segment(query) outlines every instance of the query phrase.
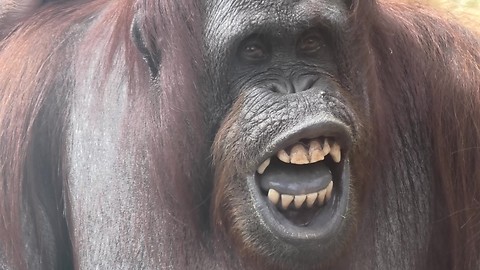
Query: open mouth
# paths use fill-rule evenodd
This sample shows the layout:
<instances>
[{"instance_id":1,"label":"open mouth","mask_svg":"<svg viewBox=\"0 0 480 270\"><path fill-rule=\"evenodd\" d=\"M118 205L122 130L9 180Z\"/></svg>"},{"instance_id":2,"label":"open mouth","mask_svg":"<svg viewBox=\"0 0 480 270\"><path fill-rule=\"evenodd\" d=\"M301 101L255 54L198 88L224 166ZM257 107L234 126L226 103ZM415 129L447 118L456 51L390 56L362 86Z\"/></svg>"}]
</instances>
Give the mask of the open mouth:
<instances>
[{"instance_id":1,"label":"open mouth","mask_svg":"<svg viewBox=\"0 0 480 270\"><path fill-rule=\"evenodd\" d=\"M255 178L265 202L277 221L288 227L301 228L323 231L328 223L332 220L338 220L335 216L342 215L346 207L348 183L348 176L345 176L345 170L348 170L348 163L342 158L346 152L346 147L342 145L341 141L334 136L326 136L322 135L317 137L299 140L278 151L266 160L258 167Z\"/></svg>"}]
</instances>

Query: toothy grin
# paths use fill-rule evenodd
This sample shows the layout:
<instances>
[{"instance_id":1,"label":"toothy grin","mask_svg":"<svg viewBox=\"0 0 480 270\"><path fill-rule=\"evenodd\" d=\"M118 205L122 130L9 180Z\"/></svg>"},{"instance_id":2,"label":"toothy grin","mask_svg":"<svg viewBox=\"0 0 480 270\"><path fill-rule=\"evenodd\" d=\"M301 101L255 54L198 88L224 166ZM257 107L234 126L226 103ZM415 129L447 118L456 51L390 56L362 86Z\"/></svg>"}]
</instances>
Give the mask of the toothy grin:
<instances>
[{"instance_id":1,"label":"toothy grin","mask_svg":"<svg viewBox=\"0 0 480 270\"><path fill-rule=\"evenodd\" d=\"M294 224L298 226L306 226L325 205L329 204L335 193L335 186L337 182L341 180L340 175L343 167L342 156L342 148L334 137L321 136L311 139L302 139L295 143L278 151L275 155L265 160L257 169L257 178L260 188L267 199L274 207L278 211Z\"/></svg>"},{"instance_id":2,"label":"toothy grin","mask_svg":"<svg viewBox=\"0 0 480 270\"><path fill-rule=\"evenodd\" d=\"M323 206L323 204L331 198L333 187L333 181L330 181L327 187L317 192L306 194L295 195L285 194L281 194L273 188L268 191L268 197L270 201L275 205L279 204L283 208L281 209L287 210L291 205L296 209L300 209L303 207L308 208L312 208L316 204L319 206Z\"/></svg>"},{"instance_id":3,"label":"toothy grin","mask_svg":"<svg viewBox=\"0 0 480 270\"><path fill-rule=\"evenodd\" d=\"M337 163L341 162L341 147L333 139L329 138L317 138L319 139L303 140L298 143L286 149L282 149L277 152L276 156L281 162L301 165L310 164L318 162L324 160L327 155L330 155L333 161ZM271 161L271 158L267 158L258 168L257 171L259 174L263 174L265 170L269 165Z\"/></svg>"}]
</instances>

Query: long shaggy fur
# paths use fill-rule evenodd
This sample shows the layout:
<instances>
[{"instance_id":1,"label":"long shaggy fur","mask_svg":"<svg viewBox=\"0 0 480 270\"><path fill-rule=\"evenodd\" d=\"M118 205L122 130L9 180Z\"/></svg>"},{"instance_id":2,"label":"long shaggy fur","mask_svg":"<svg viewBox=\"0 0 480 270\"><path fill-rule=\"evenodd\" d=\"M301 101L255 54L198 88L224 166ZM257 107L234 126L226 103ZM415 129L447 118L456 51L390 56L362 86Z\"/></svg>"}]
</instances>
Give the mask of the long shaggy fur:
<instances>
[{"instance_id":1,"label":"long shaggy fur","mask_svg":"<svg viewBox=\"0 0 480 270\"><path fill-rule=\"evenodd\" d=\"M136 160L142 160L142 165L148 168L133 169L134 173L150 176L137 187L139 194L148 194L140 204L160 206L151 208L157 215L144 211L132 221L133 238L144 239L136 256L127 256L140 261L144 267L182 265L199 259L195 256L186 254L188 248L199 250L197 241L187 248L171 243L186 243L199 236L195 228L202 227L197 205L205 199L197 187L201 182L204 157L197 154L208 151L203 141L201 106L195 83L199 73L196 68L201 62L198 35L199 9L190 1L142 1L137 4L127 1L76 1L43 9L15 32L2 46L0 58L1 65L0 130L0 198L0 252L13 269L57 269L102 267L102 261L93 261L86 266L82 253L74 252L84 248L81 243L95 234L82 230L77 234L67 230L67 226L88 225L89 219L70 212L70 207L75 201L67 192L69 184L68 168L74 165L69 163L68 131L76 128L69 118L80 85L97 101L85 119L94 124L89 129L101 129L102 123L96 122L108 109L102 101L128 86L127 118L121 119L120 147L125 149L124 156L130 157L128 162L119 157L116 163L127 162L121 166L136 166ZM161 48L153 53L162 54L162 67L152 80L142 56L132 43L130 30L134 14L145 14L139 23L140 31L149 38L148 49ZM52 198L37 198L38 186L52 187ZM113 257L105 253L98 258L124 259L130 247L125 246ZM185 145L190 145L188 152L179 154ZM147 237L154 232L162 232L159 237ZM160 253L157 247L166 246ZM122 243L111 243L112 248ZM51 212L43 214L44 208Z\"/></svg>"},{"instance_id":2,"label":"long shaggy fur","mask_svg":"<svg viewBox=\"0 0 480 270\"><path fill-rule=\"evenodd\" d=\"M415 167L424 166L428 177L413 174L404 179L393 178L392 181L406 181L399 194L414 192L414 196L428 198L431 211L417 214L428 215L430 236L429 243L420 251L428 256L422 267L432 269L477 269L480 265L479 251L480 243L478 233L480 226L479 198L480 194L480 73L480 39L450 20L433 11L403 4L383 4L375 11L381 14L375 22L371 41L374 48L377 68L376 73L380 83L376 92L372 92L372 104L379 104L373 108L372 116L381 116L375 129L375 137L390 143L391 148L384 152L378 143L375 159L381 167L396 170L415 171ZM416 182L426 186L428 194L415 193ZM409 200L409 195L395 198L400 206ZM405 211L404 215L411 215L420 209L415 203L412 209ZM380 173L374 183L383 183L385 175ZM379 197L385 203L393 198L384 196ZM411 245L418 240L412 234Z\"/></svg>"}]
</instances>

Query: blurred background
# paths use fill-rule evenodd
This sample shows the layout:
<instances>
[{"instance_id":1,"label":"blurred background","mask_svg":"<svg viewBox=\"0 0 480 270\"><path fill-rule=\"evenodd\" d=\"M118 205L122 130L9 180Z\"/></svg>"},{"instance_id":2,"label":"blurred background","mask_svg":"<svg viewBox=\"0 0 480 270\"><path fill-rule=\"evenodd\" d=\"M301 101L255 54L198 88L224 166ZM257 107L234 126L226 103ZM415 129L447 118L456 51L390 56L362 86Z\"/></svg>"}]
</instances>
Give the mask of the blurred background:
<instances>
[{"instance_id":1,"label":"blurred background","mask_svg":"<svg viewBox=\"0 0 480 270\"><path fill-rule=\"evenodd\" d=\"M470 27L474 30L480 32L480 0L402 0L407 2L427 4L436 8L439 8L451 14L465 25ZM398 0L389 0L392 1L400 1Z\"/></svg>"},{"instance_id":2,"label":"blurred background","mask_svg":"<svg viewBox=\"0 0 480 270\"><path fill-rule=\"evenodd\" d=\"M440 4L449 2L454 3L460 7L469 8L480 8L480 0L425 0L428 2Z\"/></svg>"},{"instance_id":3,"label":"blurred background","mask_svg":"<svg viewBox=\"0 0 480 270\"><path fill-rule=\"evenodd\" d=\"M438 6L443 7L452 8L454 12L465 12L473 14L480 16L480 0L421 0L415 2L425 2L434 6ZM414 2L416 1L411 1Z\"/></svg>"},{"instance_id":4,"label":"blurred background","mask_svg":"<svg viewBox=\"0 0 480 270\"><path fill-rule=\"evenodd\" d=\"M446 5L452 5L456 9L470 11L474 12L475 11L480 11L480 0L424 0L422 1L427 2L434 5L441 5L439 6Z\"/></svg>"}]
</instances>

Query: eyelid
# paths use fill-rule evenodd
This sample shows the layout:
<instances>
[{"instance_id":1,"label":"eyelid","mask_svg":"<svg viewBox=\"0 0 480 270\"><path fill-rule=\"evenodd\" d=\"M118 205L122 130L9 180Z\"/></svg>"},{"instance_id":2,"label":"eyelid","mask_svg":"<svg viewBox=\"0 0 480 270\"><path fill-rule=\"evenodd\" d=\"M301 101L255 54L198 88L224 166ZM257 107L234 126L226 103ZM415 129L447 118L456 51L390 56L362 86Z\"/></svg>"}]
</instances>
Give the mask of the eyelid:
<instances>
[{"instance_id":1,"label":"eyelid","mask_svg":"<svg viewBox=\"0 0 480 270\"><path fill-rule=\"evenodd\" d=\"M317 33L306 33L300 38L297 46L301 52L314 52L321 48L325 46L325 40L323 36ZM311 41L307 45L306 41Z\"/></svg>"},{"instance_id":2,"label":"eyelid","mask_svg":"<svg viewBox=\"0 0 480 270\"><path fill-rule=\"evenodd\" d=\"M239 48L239 56L243 59L249 61L261 61L265 59L268 55L269 51L268 44L266 44L263 40L261 36L255 35L256 36L251 36L247 38L243 41L241 46Z\"/></svg>"}]
</instances>

